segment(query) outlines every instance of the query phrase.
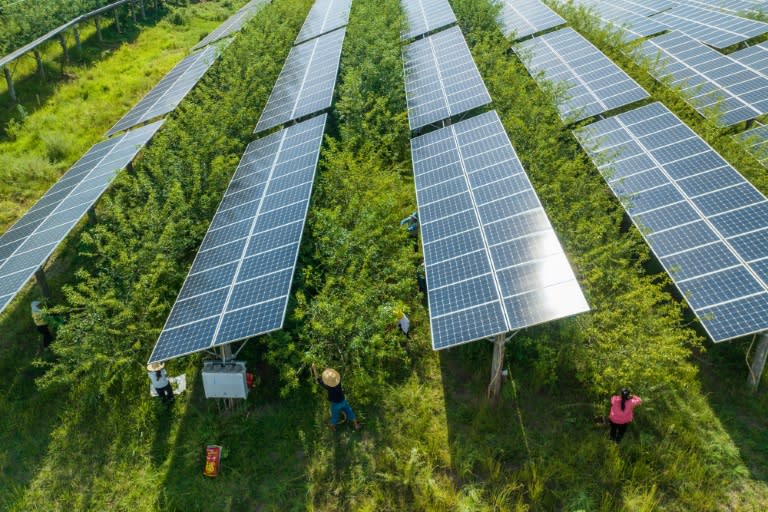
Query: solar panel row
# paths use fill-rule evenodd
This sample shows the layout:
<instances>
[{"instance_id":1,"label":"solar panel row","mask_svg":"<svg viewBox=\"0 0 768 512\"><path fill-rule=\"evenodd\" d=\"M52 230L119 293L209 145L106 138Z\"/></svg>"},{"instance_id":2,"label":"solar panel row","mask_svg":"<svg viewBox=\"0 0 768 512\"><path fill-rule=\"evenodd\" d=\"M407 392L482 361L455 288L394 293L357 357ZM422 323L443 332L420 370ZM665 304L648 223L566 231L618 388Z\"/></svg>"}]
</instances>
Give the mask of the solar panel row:
<instances>
[{"instance_id":1,"label":"solar panel row","mask_svg":"<svg viewBox=\"0 0 768 512\"><path fill-rule=\"evenodd\" d=\"M651 72L659 79L668 78L671 86L680 88L690 104L704 116L716 116L720 123L727 126L760 116L768 111L768 76L759 73L730 57L713 50L680 32L672 32L666 35L647 40L638 49L638 59L645 58L655 63Z\"/></svg>"},{"instance_id":2,"label":"solar panel row","mask_svg":"<svg viewBox=\"0 0 768 512\"><path fill-rule=\"evenodd\" d=\"M741 133L736 136L739 139L749 144L749 149L761 164L768 167L768 126L760 126Z\"/></svg>"},{"instance_id":3,"label":"solar panel row","mask_svg":"<svg viewBox=\"0 0 768 512\"><path fill-rule=\"evenodd\" d=\"M170 112L175 109L178 105L197 83L218 57L220 50L214 46L209 46L202 51L193 54L183 60L168 73L163 78L151 91L111 128L107 134L109 136Z\"/></svg>"},{"instance_id":4,"label":"solar panel row","mask_svg":"<svg viewBox=\"0 0 768 512\"><path fill-rule=\"evenodd\" d=\"M255 133L260 132L320 111L331 106L336 78L345 32L342 28L293 47L288 56L255 129Z\"/></svg>"},{"instance_id":5,"label":"solar panel row","mask_svg":"<svg viewBox=\"0 0 768 512\"><path fill-rule=\"evenodd\" d=\"M459 27L454 27L409 44L404 50L406 89L409 123L412 131L426 125L449 118L454 115L492 102Z\"/></svg>"},{"instance_id":6,"label":"solar panel row","mask_svg":"<svg viewBox=\"0 0 768 512\"><path fill-rule=\"evenodd\" d=\"M768 32L768 24L761 22L736 16L722 12L690 5L675 4L674 8L659 13L654 16L655 20L680 31L697 40L719 49L725 48Z\"/></svg>"},{"instance_id":7,"label":"solar panel row","mask_svg":"<svg viewBox=\"0 0 768 512\"><path fill-rule=\"evenodd\" d=\"M768 204L768 200L696 134L660 103L654 103L589 125L575 132L577 137L644 236L647 242L713 340L719 342L768 329Z\"/></svg>"},{"instance_id":8,"label":"solar panel row","mask_svg":"<svg viewBox=\"0 0 768 512\"><path fill-rule=\"evenodd\" d=\"M764 42L729 54L729 57L738 61L744 65L764 75L768 76L768 43Z\"/></svg>"},{"instance_id":9,"label":"solar panel row","mask_svg":"<svg viewBox=\"0 0 768 512\"><path fill-rule=\"evenodd\" d=\"M681 4L695 5L716 10L721 10L738 15L747 13L762 12L766 12L768 2L764 0L675 0L676 3Z\"/></svg>"},{"instance_id":10,"label":"solar panel row","mask_svg":"<svg viewBox=\"0 0 768 512\"><path fill-rule=\"evenodd\" d=\"M162 125L162 120L95 145L18 221L0 237L0 310L1 312L38 269L42 267L58 245L105 191L117 173L129 163Z\"/></svg>"},{"instance_id":11,"label":"solar panel row","mask_svg":"<svg viewBox=\"0 0 768 512\"><path fill-rule=\"evenodd\" d=\"M456 17L450 5L447 0L402 0L402 4L407 18L409 29L403 33L402 39L410 39L452 24L456 22Z\"/></svg>"},{"instance_id":12,"label":"solar panel row","mask_svg":"<svg viewBox=\"0 0 768 512\"><path fill-rule=\"evenodd\" d=\"M666 31L667 27L651 18L636 13L634 9L599 0L575 0L575 4L591 9L594 14L600 19L603 26L621 30L623 42L629 42L644 37L646 37Z\"/></svg>"},{"instance_id":13,"label":"solar panel row","mask_svg":"<svg viewBox=\"0 0 768 512\"><path fill-rule=\"evenodd\" d=\"M266 4L269 0L252 0L231 16L212 32L193 47L193 50L197 50L214 42L229 36L238 31L257 13L260 8Z\"/></svg>"},{"instance_id":14,"label":"solar panel row","mask_svg":"<svg viewBox=\"0 0 768 512\"><path fill-rule=\"evenodd\" d=\"M588 307L554 232L495 111L491 111L412 139L411 148L425 263L433 348L437 350L587 311Z\"/></svg>"},{"instance_id":15,"label":"solar panel row","mask_svg":"<svg viewBox=\"0 0 768 512\"><path fill-rule=\"evenodd\" d=\"M567 121L578 121L649 97L648 93L594 46L571 28L565 28L532 39L519 44L517 50L531 75L540 83L544 81L558 84L565 83L568 89L565 95L558 99L558 108L561 118Z\"/></svg>"},{"instance_id":16,"label":"solar panel row","mask_svg":"<svg viewBox=\"0 0 768 512\"><path fill-rule=\"evenodd\" d=\"M309 203L327 115L324 114L281 130L251 143L247 148L214 217L148 362L158 362L270 332L282 328L300 242Z\"/></svg>"},{"instance_id":17,"label":"solar panel row","mask_svg":"<svg viewBox=\"0 0 768 512\"><path fill-rule=\"evenodd\" d=\"M514 34L516 40L565 24L565 20L553 11L539 0L502 0L500 18L505 36L509 37Z\"/></svg>"},{"instance_id":18,"label":"solar panel row","mask_svg":"<svg viewBox=\"0 0 768 512\"><path fill-rule=\"evenodd\" d=\"M348 21L352 0L317 0L313 5L297 37L295 44L298 44L313 38L324 34L346 25Z\"/></svg>"}]
</instances>

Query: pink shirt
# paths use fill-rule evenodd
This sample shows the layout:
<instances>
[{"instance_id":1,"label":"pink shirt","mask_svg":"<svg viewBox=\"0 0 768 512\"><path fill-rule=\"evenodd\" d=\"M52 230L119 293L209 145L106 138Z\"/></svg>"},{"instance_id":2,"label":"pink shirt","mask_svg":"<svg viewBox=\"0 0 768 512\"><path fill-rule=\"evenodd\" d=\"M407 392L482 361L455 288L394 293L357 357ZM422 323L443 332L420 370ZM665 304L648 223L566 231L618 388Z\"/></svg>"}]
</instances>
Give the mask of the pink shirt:
<instances>
[{"instance_id":1,"label":"pink shirt","mask_svg":"<svg viewBox=\"0 0 768 512\"><path fill-rule=\"evenodd\" d=\"M633 418L633 408L642 403L641 397L636 396L631 396L625 403L625 408L622 412L621 405L621 397L616 395L611 397L611 408L609 418L614 424L624 424L632 422Z\"/></svg>"}]
</instances>

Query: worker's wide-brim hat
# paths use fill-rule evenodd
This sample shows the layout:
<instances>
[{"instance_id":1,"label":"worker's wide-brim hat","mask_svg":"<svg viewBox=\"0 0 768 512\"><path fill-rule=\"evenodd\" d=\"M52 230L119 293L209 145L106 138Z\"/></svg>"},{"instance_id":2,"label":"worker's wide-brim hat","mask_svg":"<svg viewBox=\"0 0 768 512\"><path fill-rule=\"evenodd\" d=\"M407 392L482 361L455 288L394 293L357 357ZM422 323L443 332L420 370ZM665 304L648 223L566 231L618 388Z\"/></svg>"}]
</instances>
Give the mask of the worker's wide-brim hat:
<instances>
[{"instance_id":1,"label":"worker's wide-brim hat","mask_svg":"<svg viewBox=\"0 0 768 512\"><path fill-rule=\"evenodd\" d=\"M322 376L322 382L328 386L333 387L337 386L340 382L340 375L335 369L328 368L323 371Z\"/></svg>"},{"instance_id":2,"label":"worker's wide-brim hat","mask_svg":"<svg viewBox=\"0 0 768 512\"><path fill-rule=\"evenodd\" d=\"M162 362L154 362L156 363L151 363L147 365L147 370L150 371L158 371L164 368L164 363Z\"/></svg>"}]
</instances>

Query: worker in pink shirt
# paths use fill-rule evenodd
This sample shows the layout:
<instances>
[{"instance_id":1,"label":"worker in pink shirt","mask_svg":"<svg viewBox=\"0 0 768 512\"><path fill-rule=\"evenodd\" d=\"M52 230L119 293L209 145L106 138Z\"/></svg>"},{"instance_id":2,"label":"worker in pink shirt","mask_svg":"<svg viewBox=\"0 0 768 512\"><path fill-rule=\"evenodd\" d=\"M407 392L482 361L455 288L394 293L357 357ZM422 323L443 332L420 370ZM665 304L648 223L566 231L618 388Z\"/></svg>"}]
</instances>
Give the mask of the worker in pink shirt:
<instances>
[{"instance_id":1,"label":"worker in pink shirt","mask_svg":"<svg viewBox=\"0 0 768 512\"><path fill-rule=\"evenodd\" d=\"M610 434L610 438L618 444L623 437L627 429L628 424L632 422L633 418L633 409L642 403L641 397L636 396L632 396L627 388L623 388L620 395L615 395L611 397L611 406L609 418L611 427Z\"/></svg>"}]
</instances>

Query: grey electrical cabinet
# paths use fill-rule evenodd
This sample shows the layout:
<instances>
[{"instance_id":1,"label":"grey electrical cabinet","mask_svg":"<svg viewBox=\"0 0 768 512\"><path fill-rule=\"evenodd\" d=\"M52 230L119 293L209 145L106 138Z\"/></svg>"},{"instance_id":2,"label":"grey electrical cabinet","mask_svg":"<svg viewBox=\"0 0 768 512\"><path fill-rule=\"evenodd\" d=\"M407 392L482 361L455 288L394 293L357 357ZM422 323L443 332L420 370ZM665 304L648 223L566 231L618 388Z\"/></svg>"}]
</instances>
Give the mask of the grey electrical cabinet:
<instances>
[{"instance_id":1,"label":"grey electrical cabinet","mask_svg":"<svg viewBox=\"0 0 768 512\"><path fill-rule=\"evenodd\" d=\"M225 363L218 361L205 361L202 373L203 382L206 398L247 398L248 394L248 390L246 374L246 364L242 361L229 361Z\"/></svg>"}]
</instances>

